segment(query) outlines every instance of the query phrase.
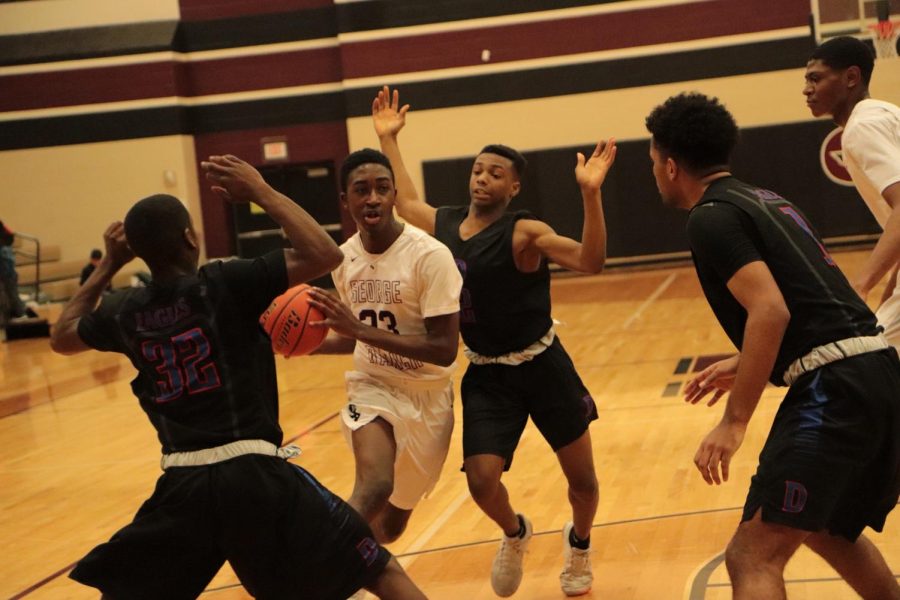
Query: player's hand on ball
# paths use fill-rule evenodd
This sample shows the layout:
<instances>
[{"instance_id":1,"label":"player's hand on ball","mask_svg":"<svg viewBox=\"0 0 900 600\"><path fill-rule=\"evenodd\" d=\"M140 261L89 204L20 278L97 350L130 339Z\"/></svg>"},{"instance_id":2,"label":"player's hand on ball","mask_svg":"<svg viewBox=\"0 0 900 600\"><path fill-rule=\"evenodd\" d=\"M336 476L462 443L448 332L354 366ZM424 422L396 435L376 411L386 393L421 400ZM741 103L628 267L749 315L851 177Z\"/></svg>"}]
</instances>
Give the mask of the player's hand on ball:
<instances>
[{"instance_id":1,"label":"player's hand on ball","mask_svg":"<svg viewBox=\"0 0 900 600\"><path fill-rule=\"evenodd\" d=\"M328 291L314 286L310 290L310 304L320 310L325 318L319 323L311 321L310 326L326 326L341 336L355 339L359 328L364 325L355 317L347 306L341 302L340 298Z\"/></svg>"}]
</instances>

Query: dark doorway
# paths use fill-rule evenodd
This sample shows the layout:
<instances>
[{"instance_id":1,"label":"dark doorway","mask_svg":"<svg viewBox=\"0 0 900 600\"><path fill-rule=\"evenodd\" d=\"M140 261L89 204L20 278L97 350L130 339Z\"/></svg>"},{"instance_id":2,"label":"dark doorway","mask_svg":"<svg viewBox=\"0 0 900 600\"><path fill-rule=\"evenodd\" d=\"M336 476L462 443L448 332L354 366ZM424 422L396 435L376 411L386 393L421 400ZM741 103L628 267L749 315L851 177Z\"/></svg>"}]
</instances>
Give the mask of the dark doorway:
<instances>
[{"instance_id":1,"label":"dark doorway","mask_svg":"<svg viewBox=\"0 0 900 600\"><path fill-rule=\"evenodd\" d=\"M339 245L343 241L339 201L333 161L310 163L270 165L259 167L260 172L267 183L305 209L331 236ZM240 258L253 258L275 249L289 246L280 227L256 205L234 204L233 208L235 229L235 247ZM309 283L322 287L332 287L331 276L327 275Z\"/></svg>"}]
</instances>

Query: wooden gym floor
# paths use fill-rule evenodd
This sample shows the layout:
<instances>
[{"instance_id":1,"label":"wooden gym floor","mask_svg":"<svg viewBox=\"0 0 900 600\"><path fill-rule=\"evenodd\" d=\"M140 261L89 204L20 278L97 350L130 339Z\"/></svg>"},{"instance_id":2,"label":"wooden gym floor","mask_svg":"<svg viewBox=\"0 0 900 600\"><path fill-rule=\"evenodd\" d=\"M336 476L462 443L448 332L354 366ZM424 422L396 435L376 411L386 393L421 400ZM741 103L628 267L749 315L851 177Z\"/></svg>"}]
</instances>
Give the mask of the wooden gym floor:
<instances>
[{"instance_id":1,"label":"wooden gym floor","mask_svg":"<svg viewBox=\"0 0 900 600\"><path fill-rule=\"evenodd\" d=\"M602 495L592 535L595 584L587 598L716 600L731 597L721 553L737 524L750 476L784 389L768 387L733 465L731 481L719 487L707 487L690 462L699 442L719 418L722 407L688 406L681 400L680 389L699 362L733 351L702 297L693 269L685 267L553 279L553 300L560 336L599 407L600 419L590 427ZM0 344L0 542L0 597L40 600L96 598L98 593L65 577L75 561L126 523L150 492L159 473L159 450L155 435L130 391L131 365L121 357L93 352L67 358L51 354L46 338ZM457 401L457 426L441 482L414 512L405 535L390 547L430 599L494 599L488 577L500 532L470 499L461 472L461 420ZM336 415L344 400L343 371L350 366L350 356L278 359L282 420L286 440L299 442L305 452L296 460L342 497L350 494L353 478L353 458L343 439ZM511 471L504 477L515 508L532 518L536 532L525 561L525 578L515 597L521 600L563 598L557 582L562 560L560 530L570 515L563 478L554 456L532 424L528 424ZM838 600L854 594L824 562L802 548L785 571L790 599ZM883 534L872 536L896 572L900 572L900 517L894 512ZM213 600L248 599L227 565L201 597ZM858 250L835 255L846 273L853 273L866 253ZM460 376L466 360L460 355Z\"/></svg>"}]
</instances>

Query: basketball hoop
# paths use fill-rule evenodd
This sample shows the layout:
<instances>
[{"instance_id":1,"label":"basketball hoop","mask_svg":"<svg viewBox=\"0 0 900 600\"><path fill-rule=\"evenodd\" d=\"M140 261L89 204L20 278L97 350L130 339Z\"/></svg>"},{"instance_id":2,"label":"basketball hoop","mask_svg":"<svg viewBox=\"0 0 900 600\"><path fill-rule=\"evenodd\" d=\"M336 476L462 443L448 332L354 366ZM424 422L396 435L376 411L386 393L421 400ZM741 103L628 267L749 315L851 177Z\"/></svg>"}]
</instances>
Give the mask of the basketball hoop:
<instances>
[{"instance_id":1,"label":"basketball hoop","mask_svg":"<svg viewBox=\"0 0 900 600\"><path fill-rule=\"evenodd\" d=\"M887 20L881 20L877 24L869 26L872 31L872 36L877 58L894 58L898 57L897 49L898 35L900 35L900 21L894 22Z\"/></svg>"}]
</instances>

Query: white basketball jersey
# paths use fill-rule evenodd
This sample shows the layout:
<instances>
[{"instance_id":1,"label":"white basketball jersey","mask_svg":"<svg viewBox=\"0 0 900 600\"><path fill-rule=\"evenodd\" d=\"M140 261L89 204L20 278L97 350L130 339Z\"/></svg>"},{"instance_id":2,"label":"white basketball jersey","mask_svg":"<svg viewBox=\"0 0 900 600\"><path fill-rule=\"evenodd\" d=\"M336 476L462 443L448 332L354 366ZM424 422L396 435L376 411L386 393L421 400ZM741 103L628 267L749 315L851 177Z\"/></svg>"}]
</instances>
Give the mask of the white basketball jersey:
<instances>
[{"instance_id":1,"label":"white basketball jersey","mask_svg":"<svg viewBox=\"0 0 900 600\"><path fill-rule=\"evenodd\" d=\"M891 208L882 195L883 190L900 180L900 108L890 103L872 99L867 99L857 103L852 112L842 134L844 161L856 187L881 227L884 227L891 212Z\"/></svg>"},{"instance_id":2,"label":"white basketball jersey","mask_svg":"<svg viewBox=\"0 0 900 600\"><path fill-rule=\"evenodd\" d=\"M881 194L886 188L900 181L900 108L890 103L872 99L858 102L852 111L842 135L842 141L844 162L858 191L865 201L880 226L884 228L893 210ZM876 312L876 316L891 344L900 351L900 277L890 297L883 302Z\"/></svg>"},{"instance_id":3,"label":"white basketball jersey","mask_svg":"<svg viewBox=\"0 0 900 600\"><path fill-rule=\"evenodd\" d=\"M406 223L402 233L386 251L380 254L369 254L363 246L358 232L341 246L344 256L343 262L332 274L339 295L354 315L366 324L403 335L422 335L426 333L425 318L458 313L462 278L448 248L428 234ZM380 375L410 379L434 379L449 378L457 364L444 367L403 356L357 341L354 354L354 364L356 369L376 377Z\"/></svg>"}]
</instances>

